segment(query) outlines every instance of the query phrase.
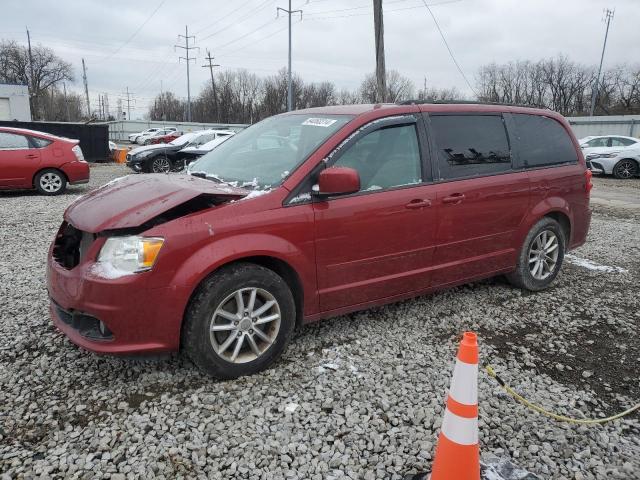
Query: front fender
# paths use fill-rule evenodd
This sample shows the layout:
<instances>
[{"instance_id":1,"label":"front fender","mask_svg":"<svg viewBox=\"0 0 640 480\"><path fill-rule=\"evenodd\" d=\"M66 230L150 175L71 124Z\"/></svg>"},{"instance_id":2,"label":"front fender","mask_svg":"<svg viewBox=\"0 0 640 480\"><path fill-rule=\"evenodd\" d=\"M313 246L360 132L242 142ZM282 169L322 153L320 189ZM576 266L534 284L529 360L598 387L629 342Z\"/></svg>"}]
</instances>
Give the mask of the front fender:
<instances>
[{"instance_id":1,"label":"front fender","mask_svg":"<svg viewBox=\"0 0 640 480\"><path fill-rule=\"evenodd\" d=\"M189 286L192 294L203 280L212 273L223 266L243 259L257 256L274 258L288 264L298 275L304 290L305 305L304 309L305 315L316 313L318 303L317 298L315 263L313 255L313 245L309 245L308 254L284 238L269 234L248 233L215 240L203 246L192 254L187 260L183 262L175 273L172 284Z\"/></svg>"}]
</instances>

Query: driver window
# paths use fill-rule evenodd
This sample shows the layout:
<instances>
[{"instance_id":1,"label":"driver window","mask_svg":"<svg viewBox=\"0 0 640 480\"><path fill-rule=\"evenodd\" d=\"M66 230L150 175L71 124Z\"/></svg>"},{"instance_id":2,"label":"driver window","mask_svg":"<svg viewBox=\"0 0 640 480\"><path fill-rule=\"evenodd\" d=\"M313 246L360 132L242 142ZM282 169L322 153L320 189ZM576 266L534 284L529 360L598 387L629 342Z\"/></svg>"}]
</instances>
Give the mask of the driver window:
<instances>
[{"instance_id":1,"label":"driver window","mask_svg":"<svg viewBox=\"0 0 640 480\"><path fill-rule=\"evenodd\" d=\"M357 140L337 161L333 166L349 167L358 171L361 183L361 191L368 191L383 190L406 185L422 183L421 159L415 125L405 125L403 126L391 126L374 131Z\"/></svg>"}]
</instances>

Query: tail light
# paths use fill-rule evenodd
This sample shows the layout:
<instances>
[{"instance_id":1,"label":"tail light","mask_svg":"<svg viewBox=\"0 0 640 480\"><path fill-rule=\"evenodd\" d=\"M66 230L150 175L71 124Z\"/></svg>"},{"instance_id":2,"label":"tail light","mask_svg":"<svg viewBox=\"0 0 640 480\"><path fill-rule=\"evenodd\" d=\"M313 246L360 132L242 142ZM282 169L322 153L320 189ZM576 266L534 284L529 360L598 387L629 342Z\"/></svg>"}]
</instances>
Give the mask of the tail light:
<instances>
[{"instance_id":1,"label":"tail light","mask_svg":"<svg viewBox=\"0 0 640 480\"><path fill-rule=\"evenodd\" d=\"M79 145L74 145L76 146L72 147L72 151L75 155L78 161L85 161L83 153Z\"/></svg>"},{"instance_id":2,"label":"tail light","mask_svg":"<svg viewBox=\"0 0 640 480\"><path fill-rule=\"evenodd\" d=\"M592 171L587 169L585 172L585 189L588 194L592 189L593 188L592 177L593 176Z\"/></svg>"}]
</instances>

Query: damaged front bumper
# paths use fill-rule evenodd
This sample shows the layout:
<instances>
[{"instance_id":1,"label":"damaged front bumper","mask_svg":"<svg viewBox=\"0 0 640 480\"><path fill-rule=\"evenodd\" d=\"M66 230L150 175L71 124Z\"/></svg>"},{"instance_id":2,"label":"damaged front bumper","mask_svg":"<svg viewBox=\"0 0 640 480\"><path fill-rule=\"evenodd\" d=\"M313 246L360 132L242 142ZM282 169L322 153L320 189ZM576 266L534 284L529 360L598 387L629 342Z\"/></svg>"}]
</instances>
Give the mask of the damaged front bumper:
<instances>
[{"instance_id":1,"label":"damaged front bumper","mask_svg":"<svg viewBox=\"0 0 640 480\"><path fill-rule=\"evenodd\" d=\"M101 278L96 272L94 259L102 243L96 240L79 264L71 268L65 268L53 255L53 244L49 253L46 275L47 287L50 298L50 312L54 325L78 346L97 353L118 354L133 354L177 351L179 347L180 330L184 307L183 302L174 300L190 295L183 288L172 286L153 288L148 285L150 272L123 276L119 278Z\"/></svg>"}]
</instances>

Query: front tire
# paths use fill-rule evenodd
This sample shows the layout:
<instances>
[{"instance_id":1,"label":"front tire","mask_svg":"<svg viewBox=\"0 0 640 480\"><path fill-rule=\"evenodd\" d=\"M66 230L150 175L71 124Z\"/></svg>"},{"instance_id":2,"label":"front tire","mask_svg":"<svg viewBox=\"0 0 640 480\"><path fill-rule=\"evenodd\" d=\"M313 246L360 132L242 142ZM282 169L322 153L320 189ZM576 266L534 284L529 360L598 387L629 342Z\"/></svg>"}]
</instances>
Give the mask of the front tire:
<instances>
[{"instance_id":1,"label":"front tire","mask_svg":"<svg viewBox=\"0 0 640 480\"><path fill-rule=\"evenodd\" d=\"M150 173L169 173L172 169L172 162L168 158L163 155L159 155L147 161L146 167L146 171Z\"/></svg>"},{"instance_id":2,"label":"front tire","mask_svg":"<svg viewBox=\"0 0 640 480\"><path fill-rule=\"evenodd\" d=\"M61 194L66 190L67 182L66 176L63 173L56 169L45 169L37 174L34 180L34 186L40 194L51 196Z\"/></svg>"},{"instance_id":3,"label":"front tire","mask_svg":"<svg viewBox=\"0 0 640 480\"><path fill-rule=\"evenodd\" d=\"M506 275L509 282L517 287L532 291L540 291L548 288L555 279L562 265L566 249L566 241L564 232L560 224L552 218L546 217L539 221L532 227L524 241L518 259L515 271Z\"/></svg>"},{"instance_id":4,"label":"front tire","mask_svg":"<svg viewBox=\"0 0 640 480\"><path fill-rule=\"evenodd\" d=\"M232 379L256 373L267 368L277 360L287 345L295 326L296 309L292 294L285 281L273 271L255 264L239 263L219 270L204 281L187 309L182 337L182 348L196 365L211 376L222 379Z\"/></svg>"},{"instance_id":5,"label":"front tire","mask_svg":"<svg viewBox=\"0 0 640 480\"><path fill-rule=\"evenodd\" d=\"M614 166L613 170L613 174L615 178L620 179L630 179L635 177L638 175L639 167L637 162L631 159L622 159Z\"/></svg>"}]
</instances>

